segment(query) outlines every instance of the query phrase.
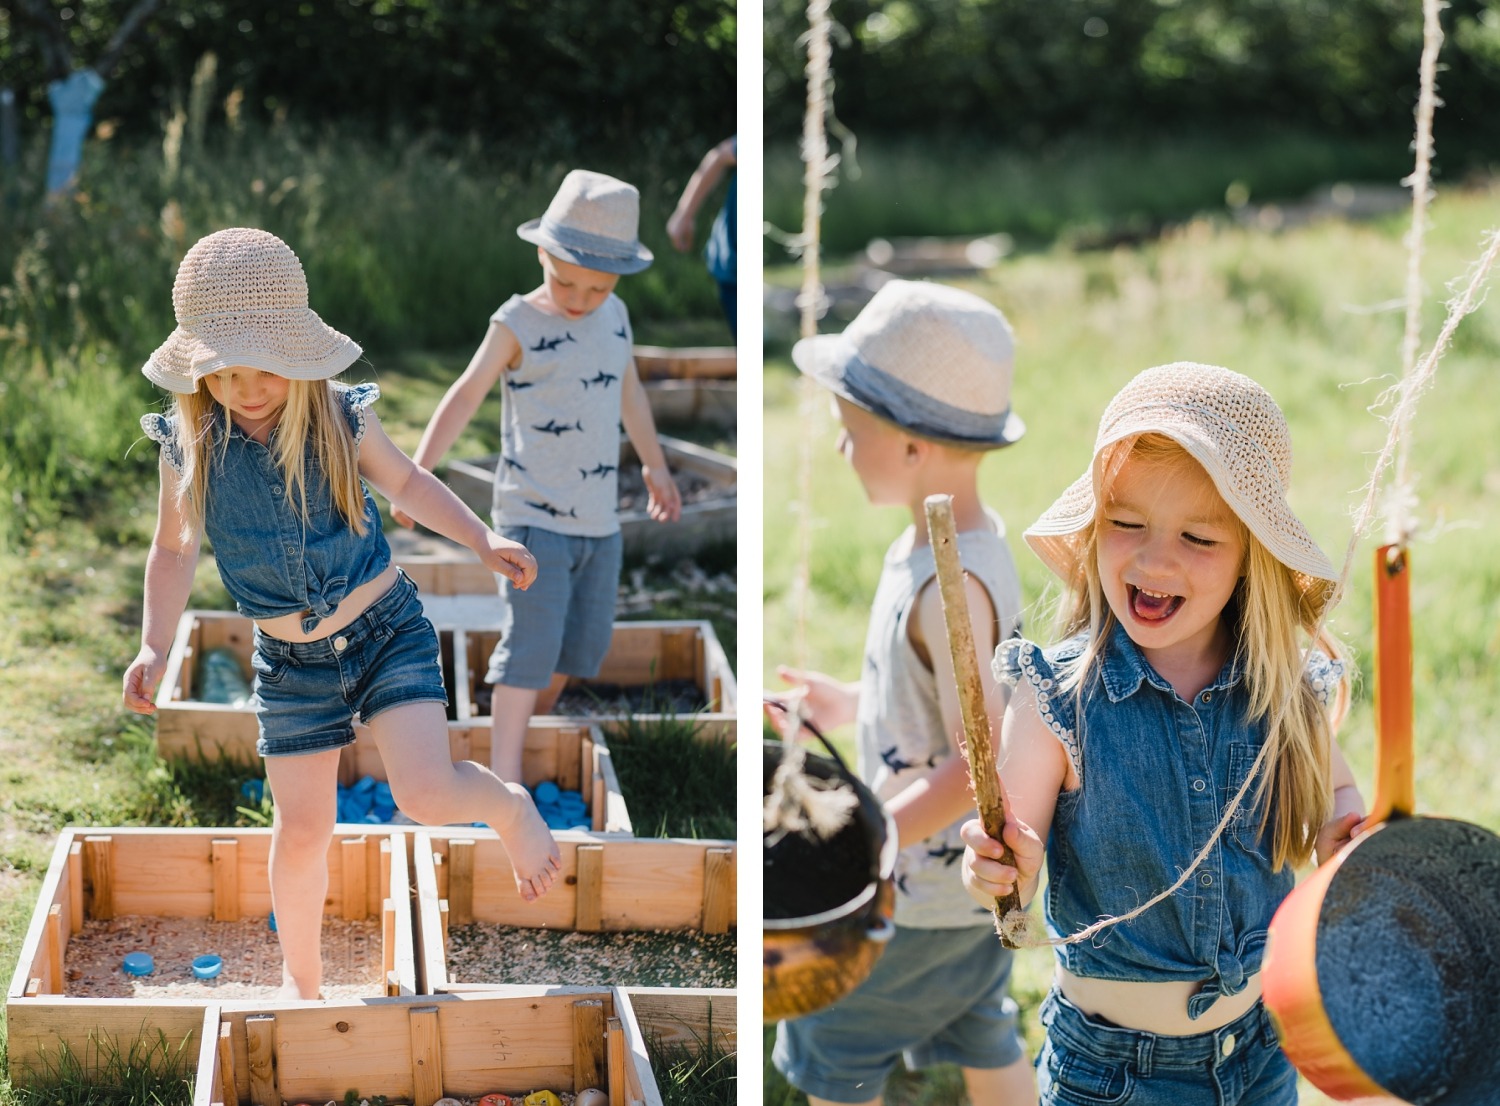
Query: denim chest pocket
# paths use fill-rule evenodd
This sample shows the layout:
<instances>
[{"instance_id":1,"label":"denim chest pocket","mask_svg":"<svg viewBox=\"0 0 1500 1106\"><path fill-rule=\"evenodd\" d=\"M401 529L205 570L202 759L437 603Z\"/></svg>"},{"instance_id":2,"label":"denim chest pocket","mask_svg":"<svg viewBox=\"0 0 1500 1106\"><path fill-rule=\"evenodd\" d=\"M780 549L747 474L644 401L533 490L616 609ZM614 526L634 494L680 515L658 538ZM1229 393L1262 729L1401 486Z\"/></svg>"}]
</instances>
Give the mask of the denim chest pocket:
<instances>
[{"instance_id":1,"label":"denim chest pocket","mask_svg":"<svg viewBox=\"0 0 1500 1106\"><path fill-rule=\"evenodd\" d=\"M1123 1062L1107 1063L1081 1053L1053 1050L1048 1059L1048 1067L1055 1091L1060 1092L1052 1097L1052 1101L1069 1106L1118 1106L1128 1101L1135 1089L1135 1079L1128 1064Z\"/></svg>"},{"instance_id":2,"label":"denim chest pocket","mask_svg":"<svg viewBox=\"0 0 1500 1106\"><path fill-rule=\"evenodd\" d=\"M1263 833L1261 814L1264 805L1255 801L1257 785L1252 784L1234 815L1231 826L1235 841L1246 851L1266 859L1270 856L1272 824L1268 820ZM1224 801L1229 803L1248 777L1259 751L1257 747L1245 742L1232 742L1229 747L1229 784ZM1265 799L1271 798L1268 791Z\"/></svg>"}]
</instances>

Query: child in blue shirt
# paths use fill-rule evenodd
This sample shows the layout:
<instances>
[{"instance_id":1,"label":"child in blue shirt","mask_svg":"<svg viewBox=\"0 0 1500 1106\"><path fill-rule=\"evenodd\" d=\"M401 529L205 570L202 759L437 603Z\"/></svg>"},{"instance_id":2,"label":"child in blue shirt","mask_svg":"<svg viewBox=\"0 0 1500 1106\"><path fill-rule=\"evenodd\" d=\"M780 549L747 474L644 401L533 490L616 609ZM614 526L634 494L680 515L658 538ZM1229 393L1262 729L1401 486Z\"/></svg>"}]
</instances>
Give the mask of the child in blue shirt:
<instances>
[{"instance_id":1,"label":"child in blue shirt","mask_svg":"<svg viewBox=\"0 0 1500 1106\"><path fill-rule=\"evenodd\" d=\"M666 523L680 518L681 500L661 447L645 391L635 368L628 311L613 291L620 277L649 267L653 255L637 238L639 198L636 188L603 174L575 169L567 175L544 215L518 227L518 236L536 244L544 282L526 295L514 295L493 315L488 332L463 373L438 403L413 458L419 466L435 468L492 389L503 385L501 455L494 478L493 519L497 533L526 546L538 559L538 584L521 590L501 574L501 634L485 679L493 685L491 766L504 779L519 779L529 716L548 711L570 677L596 675L610 644L622 556L617 483L621 422L641 462L651 518Z\"/></svg>"},{"instance_id":2,"label":"child in blue shirt","mask_svg":"<svg viewBox=\"0 0 1500 1106\"><path fill-rule=\"evenodd\" d=\"M988 904L1018 885L1023 903L1034 897L1044 854L1050 875L1044 913L1056 953L1054 985L1041 1011L1049 1034L1037 1067L1042 1100L1048 1106L1123 1100L1155 1106L1293 1106L1297 1081L1260 998L1260 967L1271 917L1293 885L1295 866L1338 850L1362 815L1362 801L1333 735L1347 696L1347 677L1335 641L1314 633L1333 594L1337 573L1285 501L1292 455L1287 425L1274 400L1254 380L1221 368L1179 362L1142 372L1116 396L1101 419L1092 467L1025 533L1026 542L1066 584L1062 643L1005 642L995 656L996 675L1015 688L1003 722L1001 772L1008 800L1004 840L1014 850L1015 867L1000 863L1000 846L976 820L964 824L963 880L976 901ZM1213 846L1182 887L1129 918L1078 939L1079 931L1136 910L1172 886L1212 839ZM1241 787L1249 787L1220 836L1214 836Z\"/></svg>"},{"instance_id":3,"label":"child in blue shirt","mask_svg":"<svg viewBox=\"0 0 1500 1106\"><path fill-rule=\"evenodd\" d=\"M147 561L141 649L123 677L125 707L150 715L179 619L188 601L203 535L210 539L219 573L239 612L253 619L258 745L276 803L268 874L284 964L282 996L314 1000L322 987L320 942L341 747L354 741L353 717L358 713L377 743L397 804L413 819L429 824L483 821L498 831L514 868L517 890L526 901L546 892L560 871L559 850L522 784L505 782L477 763L451 762L438 643L411 581L394 565L366 480L398 508L475 551L484 563L524 590L536 576L536 562L523 545L493 533L448 489L390 442L371 406L380 394L374 384L346 387L330 380L360 356L360 347L311 312L302 265L287 244L265 231L236 227L204 237L183 257L172 292L178 327L142 368L148 379L175 394L173 414L144 416L141 427L161 448L159 516Z\"/></svg>"}]
</instances>

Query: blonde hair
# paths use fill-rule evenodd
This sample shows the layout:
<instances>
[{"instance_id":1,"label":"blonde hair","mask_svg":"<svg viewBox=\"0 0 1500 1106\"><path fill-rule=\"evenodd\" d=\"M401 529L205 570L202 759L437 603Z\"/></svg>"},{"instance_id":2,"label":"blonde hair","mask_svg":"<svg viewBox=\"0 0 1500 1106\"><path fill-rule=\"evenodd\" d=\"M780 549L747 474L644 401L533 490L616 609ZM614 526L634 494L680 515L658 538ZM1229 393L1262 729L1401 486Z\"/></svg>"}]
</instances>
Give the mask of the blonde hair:
<instances>
[{"instance_id":1,"label":"blonde hair","mask_svg":"<svg viewBox=\"0 0 1500 1106\"><path fill-rule=\"evenodd\" d=\"M288 395L278 424L273 456L284 477L285 497L295 501L304 524L309 521L306 457L311 442L317 465L329 484L334 508L358 535L366 533L364 494L358 471L358 446L340 410L330 381L289 380ZM184 458L177 503L184 522L183 539L190 539L203 525L211 455L216 449L222 458L228 443L228 412L215 401L201 378L194 392L175 396L175 416ZM231 377L225 388L233 388Z\"/></svg>"},{"instance_id":2,"label":"blonde hair","mask_svg":"<svg viewBox=\"0 0 1500 1106\"><path fill-rule=\"evenodd\" d=\"M1246 723L1265 721L1269 749L1264 772L1247 798L1260 812L1260 833L1272 832L1272 864L1278 870L1288 863L1298 867L1311 857L1318 832L1333 810L1329 752L1334 730L1348 707L1347 677L1342 677L1332 711L1325 709L1307 676L1304 639L1335 661L1344 661L1344 651L1333 636L1318 631L1321 612L1314 598L1300 588L1295 572L1279 560L1240 523L1247 550L1241 580L1223 613L1235 641L1235 661L1251 694ZM1086 533L1057 611L1062 638L1088 631L1089 647L1059 680L1062 688L1081 699L1086 678L1099 660L1115 619L1104 598L1097 562L1099 512L1096 507L1094 523ZM1165 435L1149 434L1115 443L1103 454L1099 502L1128 458L1172 464L1197 463L1181 446Z\"/></svg>"}]
</instances>

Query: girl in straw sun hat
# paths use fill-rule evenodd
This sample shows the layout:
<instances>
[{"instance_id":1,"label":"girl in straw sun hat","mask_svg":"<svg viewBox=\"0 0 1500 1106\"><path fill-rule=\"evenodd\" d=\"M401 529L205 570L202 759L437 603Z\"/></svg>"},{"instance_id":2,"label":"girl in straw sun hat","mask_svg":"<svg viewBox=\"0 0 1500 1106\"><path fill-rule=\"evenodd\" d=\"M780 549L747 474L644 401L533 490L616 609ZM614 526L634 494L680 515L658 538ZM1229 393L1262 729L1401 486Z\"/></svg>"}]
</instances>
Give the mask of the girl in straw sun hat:
<instances>
[{"instance_id":1,"label":"girl in straw sun hat","mask_svg":"<svg viewBox=\"0 0 1500 1106\"><path fill-rule=\"evenodd\" d=\"M450 761L438 642L410 580L394 565L367 482L400 509L475 551L489 567L525 589L537 575L535 561L523 546L495 534L448 489L391 443L371 408L380 393L374 383L347 387L331 380L360 356L360 346L328 326L309 307L305 277L297 257L283 241L264 231L234 227L204 237L183 257L172 292L178 327L142 368L146 376L175 396L171 413L143 416L142 427L161 446L159 516L147 562L141 650L124 674L124 705L137 713L151 714L172 638L188 598L203 534L211 540L219 573L239 612L253 619L258 745L276 804L269 866L287 997L316 998L321 986L320 934L341 747L353 741L356 712L377 741L399 807L419 822L484 821L497 830L511 858L519 891L527 901L547 891L559 870L559 850L525 790L472 763Z\"/></svg>"},{"instance_id":2,"label":"girl in straw sun hat","mask_svg":"<svg viewBox=\"0 0 1500 1106\"><path fill-rule=\"evenodd\" d=\"M1060 644L1045 648L1017 638L996 650L995 675L1014 689L1003 723L1001 772L1009 799L1004 836L1017 861L1011 868L977 820L965 824L964 884L986 906L1018 883L1023 903L1034 897L1044 854L1051 874L1044 915L1056 952L1054 985L1041 1010L1049 1034L1037 1067L1044 1104L1117 1101L1134 1087L1133 1103L1296 1103L1296 1078L1259 999L1259 969L1270 919L1294 882L1293 869L1314 854L1326 858L1350 838L1364 805L1333 735L1348 700L1345 664L1332 638L1311 639L1332 596L1337 573L1285 502L1292 453L1286 423L1275 401L1253 380L1222 368L1179 362L1138 374L1112 401L1101 420L1092 465L1023 536L1065 586ZM1141 909L1153 893L1170 887L1212 839L1216 842L1179 891ZM1089 940L1075 936L1101 919L1120 919Z\"/></svg>"}]
</instances>

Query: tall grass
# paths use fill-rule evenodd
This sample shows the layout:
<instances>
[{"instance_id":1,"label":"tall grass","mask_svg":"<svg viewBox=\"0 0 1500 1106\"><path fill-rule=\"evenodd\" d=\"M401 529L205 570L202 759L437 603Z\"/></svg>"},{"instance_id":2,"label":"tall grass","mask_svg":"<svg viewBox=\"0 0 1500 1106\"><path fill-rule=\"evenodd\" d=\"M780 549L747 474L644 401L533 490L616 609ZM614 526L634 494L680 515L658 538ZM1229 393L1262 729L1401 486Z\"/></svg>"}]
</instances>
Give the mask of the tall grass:
<instances>
[{"instance_id":1,"label":"tall grass","mask_svg":"<svg viewBox=\"0 0 1500 1106\"><path fill-rule=\"evenodd\" d=\"M1223 208L1231 185L1239 196L1256 203L1299 196L1332 180L1394 180L1410 167L1406 152L1389 144L1334 135L1258 134L1166 136L1148 143L1059 138L1043 152L1012 150L986 143L873 135L859 141L852 157L845 157L824 211L820 235L831 255L860 251L872 237L1010 234L1025 246L1043 245L1061 237L1083 241L1147 232L1167 220L1179 220L1198 211ZM776 145L766 151L764 203L766 221L787 232L801 226L803 168L794 146ZM774 264L779 251L771 244L766 257Z\"/></svg>"}]
</instances>

